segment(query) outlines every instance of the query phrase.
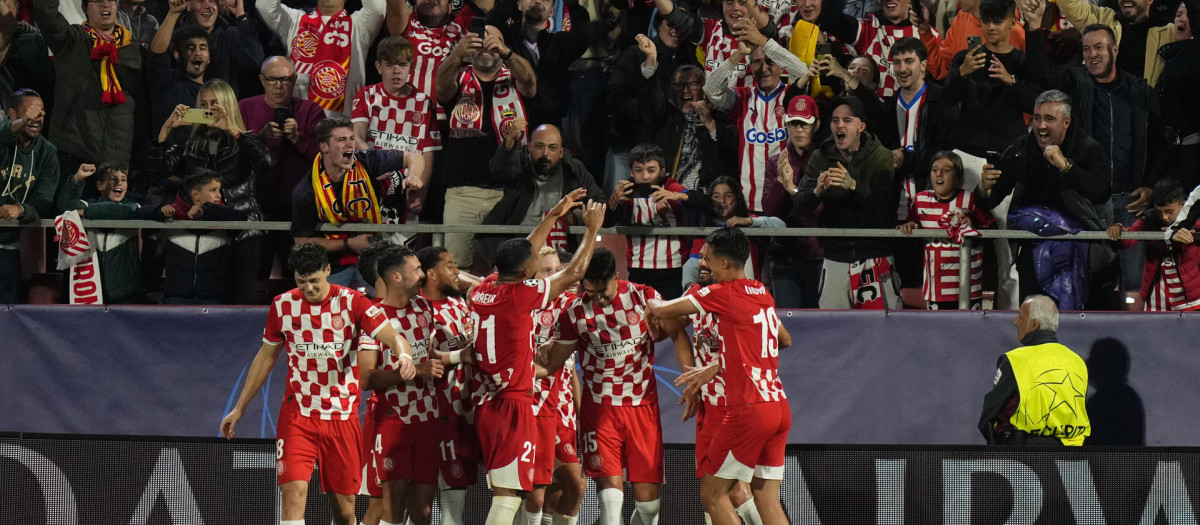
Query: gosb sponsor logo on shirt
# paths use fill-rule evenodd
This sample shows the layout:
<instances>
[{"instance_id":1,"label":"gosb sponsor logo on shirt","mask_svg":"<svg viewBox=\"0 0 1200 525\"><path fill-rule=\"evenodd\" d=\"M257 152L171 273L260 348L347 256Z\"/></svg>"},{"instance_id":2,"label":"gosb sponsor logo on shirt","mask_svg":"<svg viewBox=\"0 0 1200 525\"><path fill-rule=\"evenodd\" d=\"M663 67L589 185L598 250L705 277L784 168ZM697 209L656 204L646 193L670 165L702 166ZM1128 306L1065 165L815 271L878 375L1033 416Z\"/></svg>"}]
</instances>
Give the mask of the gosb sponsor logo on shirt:
<instances>
[{"instance_id":1,"label":"gosb sponsor logo on shirt","mask_svg":"<svg viewBox=\"0 0 1200 525\"><path fill-rule=\"evenodd\" d=\"M759 130L756 128L751 128L745 132L744 138L747 142L753 144L771 144L777 142L782 141L787 139L787 131L783 128L778 128L771 130Z\"/></svg>"}]
</instances>

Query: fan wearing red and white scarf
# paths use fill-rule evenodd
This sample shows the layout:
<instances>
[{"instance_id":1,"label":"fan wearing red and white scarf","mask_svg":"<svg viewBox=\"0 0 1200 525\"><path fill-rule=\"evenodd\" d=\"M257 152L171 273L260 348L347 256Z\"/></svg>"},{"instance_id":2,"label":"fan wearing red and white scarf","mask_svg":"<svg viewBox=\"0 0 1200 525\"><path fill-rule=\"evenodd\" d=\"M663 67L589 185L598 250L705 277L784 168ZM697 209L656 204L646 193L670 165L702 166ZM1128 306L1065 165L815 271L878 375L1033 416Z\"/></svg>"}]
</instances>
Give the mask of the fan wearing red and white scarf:
<instances>
[{"instance_id":1,"label":"fan wearing red and white scarf","mask_svg":"<svg viewBox=\"0 0 1200 525\"><path fill-rule=\"evenodd\" d=\"M102 92L102 102L108 105L120 105L126 101L126 97L118 79L116 68L119 60L118 51L132 42L132 36L130 30L119 24L115 24L110 36L103 35L86 21L81 27L85 30L92 40L92 48L89 55L92 60L100 60L100 72Z\"/></svg>"}]
</instances>

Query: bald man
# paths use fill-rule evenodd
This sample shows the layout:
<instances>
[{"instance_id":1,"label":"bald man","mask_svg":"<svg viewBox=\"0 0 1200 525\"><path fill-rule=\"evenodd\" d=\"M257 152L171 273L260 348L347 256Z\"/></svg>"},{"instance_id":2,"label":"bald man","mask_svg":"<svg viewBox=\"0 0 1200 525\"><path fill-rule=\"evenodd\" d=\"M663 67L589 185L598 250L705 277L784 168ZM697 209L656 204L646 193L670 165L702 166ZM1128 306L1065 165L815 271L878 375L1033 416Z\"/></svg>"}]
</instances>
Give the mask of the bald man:
<instances>
[{"instance_id":1,"label":"bald man","mask_svg":"<svg viewBox=\"0 0 1200 525\"><path fill-rule=\"evenodd\" d=\"M490 163L494 179L504 184L502 198L485 218L483 224L518 225L535 226L541 219L563 196L577 188L585 188L588 193L587 199L601 201L607 198L583 164L563 148L562 134L558 127L546 124L535 128L526 146L520 146L513 140L508 140L497 150ZM490 262L497 246L506 238L495 236L476 236L476 247L481 256ZM566 222L560 221L548 238L547 245L557 248L567 249ZM617 216L613 210L608 210L604 225L609 226L616 222ZM524 126L523 121L514 126ZM510 132L509 137L518 135Z\"/></svg>"}]
</instances>

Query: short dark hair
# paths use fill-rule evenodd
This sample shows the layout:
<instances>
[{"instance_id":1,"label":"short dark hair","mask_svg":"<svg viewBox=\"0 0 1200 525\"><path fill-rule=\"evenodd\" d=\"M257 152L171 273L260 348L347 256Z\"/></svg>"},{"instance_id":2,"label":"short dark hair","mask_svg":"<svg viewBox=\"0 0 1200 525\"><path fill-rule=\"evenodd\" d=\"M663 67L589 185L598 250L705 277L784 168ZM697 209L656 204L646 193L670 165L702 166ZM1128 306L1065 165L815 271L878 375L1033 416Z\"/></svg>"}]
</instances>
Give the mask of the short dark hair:
<instances>
[{"instance_id":1,"label":"short dark hair","mask_svg":"<svg viewBox=\"0 0 1200 525\"><path fill-rule=\"evenodd\" d=\"M1117 41L1114 30L1109 25L1098 23L1090 24L1084 27L1081 33L1081 37L1093 32L1099 31L1103 31L1107 33L1113 47L1117 47Z\"/></svg>"},{"instance_id":2,"label":"short dark hair","mask_svg":"<svg viewBox=\"0 0 1200 525\"><path fill-rule=\"evenodd\" d=\"M353 123L347 118L340 116L327 118L319 122L315 129L315 133L318 143L325 143L329 141L332 135L333 130L339 128L345 128L353 130Z\"/></svg>"},{"instance_id":3,"label":"short dark hair","mask_svg":"<svg viewBox=\"0 0 1200 525\"><path fill-rule=\"evenodd\" d=\"M381 252L376 263L376 268L378 275L386 280L388 274L395 271L399 271L400 267L404 265L408 257L416 257L415 252L407 246L402 245L395 245Z\"/></svg>"},{"instance_id":4,"label":"short dark hair","mask_svg":"<svg viewBox=\"0 0 1200 525\"><path fill-rule=\"evenodd\" d=\"M744 265L749 257L750 253L749 241L745 234L738 228L732 227L725 227L710 233L706 238L705 242L715 256L728 260L735 265Z\"/></svg>"},{"instance_id":5,"label":"short dark hair","mask_svg":"<svg viewBox=\"0 0 1200 525\"><path fill-rule=\"evenodd\" d=\"M684 73L694 73L699 74L702 80L705 78L705 71L697 65L689 63L687 63L677 67L672 74L672 80L680 75Z\"/></svg>"},{"instance_id":6,"label":"short dark hair","mask_svg":"<svg viewBox=\"0 0 1200 525\"><path fill-rule=\"evenodd\" d=\"M288 266L292 269L294 274L303 276L312 274L329 266L329 260L327 252L323 247L311 242L305 242L294 245L288 257Z\"/></svg>"},{"instance_id":7,"label":"short dark hair","mask_svg":"<svg viewBox=\"0 0 1200 525\"><path fill-rule=\"evenodd\" d=\"M925 45L920 39L913 37L904 37L895 41L890 50L889 58L893 59L897 56L903 53L915 53L920 61L926 61L928 56L928 51Z\"/></svg>"},{"instance_id":8,"label":"short dark hair","mask_svg":"<svg viewBox=\"0 0 1200 525\"><path fill-rule=\"evenodd\" d=\"M35 90L27 88L23 88L15 91L7 98L6 107L15 110L23 105L24 99L29 98L35 98L42 99L41 95Z\"/></svg>"},{"instance_id":9,"label":"short dark hair","mask_svg":"<svg viewBox=\"0 0 1200 525\"><path fill-rule=\"evenodd\" d=\"M1153 201L1153 205L1157 207L1164 206L1174 203L1184 203L1187 197L1187 193L1179 179L1172 177L1167 177L1158 181L1153 188L1154 194Z\"/></svg>"},{"instance_id":10,"label":"short dark hair","mask_svg":"<svg viewBox=\"0 0 1200 525\"><path fill-rule=\"evenodd\" d=\"M556 253L559 259L559 262L565 266L570 263L573 258L573 253L570 252L560 247L561 248L556 248Z\"/></svg>"},{"instance_id":11,"label":"short dark hair","mask_svg":"<svg viewBox=\"0 0 1200 525\"><path fill-rule=\"evenodd\" d=\"M532 244L527 239L518 238L507 240L500 244L496 252L495 261L497 272L500 276L509 277L521 274L528 261L533 257Z\"/></svg>"},{"instance_id":12,"label":"short dark hair","mask_svg":"<svg viewBox=\"0 0 1200 525\"><path fill-rule=\"evenodd\" d=\"M665 156L660 146L654 143L639 144L632 148L628 155L629 166L631 169L634 163L646 164L652 161L657 162L660 168L666 171Z\"/></svg>"},{"instance_id":13,"label":"short dark hair","mask_svg":"<svg viewBox=\"0 0 1200 525\"><path fill-rule=\"evenodd\" d=\"M367 283L373 286L379 276L378 267L378 262L385 251L395 246L393 243L385 239L381 239L375 242L372 242L362 251L358 255L357 269Z\"/></svg>"},{"instance_id":14,"label":"short dark hair","mask_svg":"<svg viewBox=\"0 0 1200 525\"><path fill-rule=\"evenodd\" d=\"M187 193L199 190L210 183L215 180L220 180L219 174L214 170L203 168L198 168L186 177L182 184L183 190Z\"/></svg>"},{"instance_id":15,"label":"short dark hair","mask_svg":"<svg viewBox=\"0 0 1200 525\"><path fill-rule=\"evenodd\" d=\"M428 272L437 266L441 261L441 255L444 253L449 253L445 247L441 246L428 246L417 251L416 254L421 264L422 270Z\"/></svg>"},{"instance_id":16,"label":"short dark hair","mask_svg":"<svg viewBox=\"0 0 1200 525\"><path fill-rule=\"evenodd\" d=\"M606 248L601 247L595 249L591 260L583 275L583 279L593 283L606 283L616 275L617 267L616 259L613 253Z\"/></svg>"},{"instance_id":17,"label":"short dark hair","mask_svg":"<svg viewBox=\"0 0 1200 525\"><path fill-rule=\"evenodd\" d=\"M211 41L209 32L197 24L189 24L181 28L175 32L171 40L170 49L174 52L182 53L186 45L193 39L202 39L211 46ZM180 64L181 68L184 65Z\"/></svg>"},{"instance_id":18,"label":"short dark hair","mask_svg":"<svg viewBox=\"0 0 1200 525\"><path fill-rule=\"evenodd\" d=\"M111 176L117 173L125 173L128 177L129 173L127 166L123 163L115 161L109 161L101 164L97 167L96 176L97 183L103 182Z\"/></svg>"},{"instance_id":19,"label":"short dark hair","mask_svg":"<svg viewBox=\"0 0 1200 525\"><path fill-rule=\"evenodd\" d=\"M981 22L991 22L993 23L1002 21L1009 17L1015 17L1015 0L981 0L979 7L979 18Z\"/></svg>"},{"instance_id":20,"label":"short dark hair","mask_svg":"<svg viewBox=\"0 0 1200 525\"><path fill-rule=\"evenodd\" d=\"M414 49L411 43L406 37L399 35L394 35L381 40L377 46L376 51L376 59L380 62L389 62L393 64L397 64L401 62L412 62L414 55Z\"/></svg>"}]
</instances>

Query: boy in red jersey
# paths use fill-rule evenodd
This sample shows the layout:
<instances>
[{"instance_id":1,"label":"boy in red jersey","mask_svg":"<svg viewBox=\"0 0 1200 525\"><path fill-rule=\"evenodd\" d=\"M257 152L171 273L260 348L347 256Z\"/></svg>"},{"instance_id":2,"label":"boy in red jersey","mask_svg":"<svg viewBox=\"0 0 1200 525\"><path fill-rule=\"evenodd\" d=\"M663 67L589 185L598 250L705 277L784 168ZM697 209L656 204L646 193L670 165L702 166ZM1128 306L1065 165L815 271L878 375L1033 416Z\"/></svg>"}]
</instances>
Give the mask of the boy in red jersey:
<instances>
[{"instance_id":1,"label":"boy in red jersey","mask_svg":"<svg viewBox=\"0 0 1200 525\"><path fill-rule=\"evenodd\" d=\"M647 317L653 322L689 315L713 314L713 326L722 343L718 362L702 368L693 369L680 376L677 383L687 385L684 396L690 396L719 374L724 378L728 411L713 433L712 440L700 460L702 500L715 525L734 525L741 522L728 497L740 480L750 482L756 506L765 524L788 524L779 499L779 489L783 474L784 456L792 416L778 373L778 350L791 344L790 337L775 312L773 300L762 283L744 278L744 265L749 255L749 241L737 228L725 228L711 233L701 251L701 265L709 269L716 283L693 294L665 303L651 302L646 311Z\"/></svg>"}]
</instances>

